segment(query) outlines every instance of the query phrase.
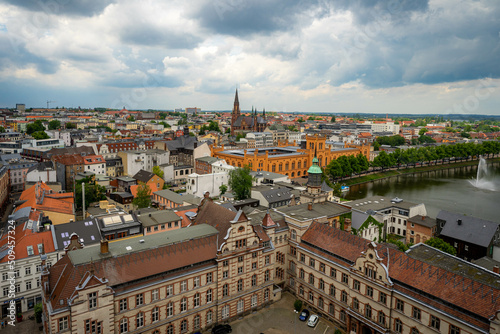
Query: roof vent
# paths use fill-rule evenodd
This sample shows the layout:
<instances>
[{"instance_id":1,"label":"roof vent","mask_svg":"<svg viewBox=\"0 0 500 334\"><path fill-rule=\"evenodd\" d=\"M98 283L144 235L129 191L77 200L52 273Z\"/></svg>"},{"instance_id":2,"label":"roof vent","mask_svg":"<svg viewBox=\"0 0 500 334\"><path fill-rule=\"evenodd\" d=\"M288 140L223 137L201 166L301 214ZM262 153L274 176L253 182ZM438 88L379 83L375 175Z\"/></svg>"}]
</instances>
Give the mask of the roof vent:
<instances>
[{"instance_id":1,"label":"roof vent","mask_svg":"<svg viewBox=\"0 0 500 334\"><path fill-rule=\"evenodd\" d=\"M458 225L461 225L462 224L462 220L460 219L458 219L457 222Z\"/></svg>"},{"instance_id":2,"label":"roof vent","mask_svg":"<svg viewBox=\"0 0 500 334\"><path fill-rule=\"evenodd\" d=\"M144 239L140 239L139 241L140 243L144 243L146 241Z\"/></svg>"}]
</instances>

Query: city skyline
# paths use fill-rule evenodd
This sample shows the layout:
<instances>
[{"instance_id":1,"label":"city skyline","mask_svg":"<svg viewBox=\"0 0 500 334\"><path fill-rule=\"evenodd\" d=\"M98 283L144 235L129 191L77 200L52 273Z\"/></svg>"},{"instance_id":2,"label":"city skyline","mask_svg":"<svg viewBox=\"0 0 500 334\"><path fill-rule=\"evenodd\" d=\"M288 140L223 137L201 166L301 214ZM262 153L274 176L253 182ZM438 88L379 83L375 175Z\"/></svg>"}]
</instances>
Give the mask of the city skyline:
<instances>
[{"instance_id":1,"label":"city skyline","mask_svg":"<svg viewBox=\"0 0 500 334\"><path fill-rule=\"evenodd\" d=\"M254 105L259 111L310 112L404 114L477 114L500 115L500 4L495 2L411 1L370 2L328 1L296 1L284 3L279 1L199 0L187 3L179 1L138 3L131 1L89 1L83 3L60 0L27 2L5 0L0 2L0 40L5 47L0 52L0 107L15 107L15 103L25 103L27 107L45 107L48 100L51 107L101 107L137 109L172 109L182 107L198 107L204 110L230 110L235 88L239 88L241 109L250 110Z\"/></svg>"}]
</instances>

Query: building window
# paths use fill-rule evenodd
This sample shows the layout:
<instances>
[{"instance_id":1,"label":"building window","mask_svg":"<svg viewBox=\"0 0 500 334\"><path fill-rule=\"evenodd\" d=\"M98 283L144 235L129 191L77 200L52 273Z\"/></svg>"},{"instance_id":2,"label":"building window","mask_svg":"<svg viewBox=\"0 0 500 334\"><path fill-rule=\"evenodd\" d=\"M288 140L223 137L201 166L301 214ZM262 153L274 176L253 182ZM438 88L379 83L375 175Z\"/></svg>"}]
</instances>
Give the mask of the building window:
<instances>
[{"instance_id":1,"label":"building window","mask_svg":"<svg viewBox=\"0 0 500 334\"><path fill-rule=\"evenodd\" d=\"M332 283L330 286L330 290L329 292L330 296L336 297L335 296L336 290L334 285Z\"/></svg>"},{"instance_id":2,"label":"building window","mask_svg":"<svg viewBox=\"0 0 500 334\"><path fill-rule=\"evenodd\" d=\"M152 301L155 301L159 299L159 291L158 289L154 289L153 291L152 289Z\"/></svg>"},{"instance_id":3,"label":"building window","mask_svg":"<svg viewBox=\"0 0 500 334\"><path fill-rule=\"evenodd\" d=\"M173 285L168 285L166 288L166 296L169 297L173 295Z\"/></svg>"},{"instance_id":4,"label":"building window","mask_svg":"<svg viewBox=\"0 0 500 334\"><path fill-rule=\"evenodd\" d=\"M379 312L378 315L378 320L379 324L383 325L384 327L385 325L385 314L383 312Z\"/></svg>"},{"instance_id":5,"label":"building window","mask_svg":"<svg viewBox=\"0 0 500 334\"><path fill-rule=\"evenodd\" d=\"M195 277L193 281L193 287L196 288L200 286L200 279L199 277Z\"/></svg>"},{"instance_id":6,"label":"building window","mask_svg":"<svg viewBox=\"0 0 500 334\"><path fill-rule=\"evenodd\" d=\"M237 306L237 313L242 313L244 310L244 300L242 299L238 301Z\"/></svg>"},{"instance_id":7,"label":"building window","mask_svg":"<svg viewBox=\"0 0 500 334\"><path fill-rule=\"evenodd\" d=\"M348 284L348 275L344 273L342 275L342 283L347 284Z\"/></svg>"},{"instance_id":8,"label":"building window","mask_svg":"<svg viewBox=\"0 0 500 334\"><path fill-rule=\"evenodd\" d=\"M200 306L200 294L198 293L197 292L194 296L193 301L194 307L196 307Z\"/></svg>"},{"instance_id":9,"label":"building window","mask_svg":"<svg viewBox=\"0 0 500 334\"><path fill-rule=\"evenodd\" d=\"M270 280L270 271L268 270L265 271L265 275L264 277L266 282Z\"/></svg>"},{"instance_id":10,"label":"building window","mask_svg":"<svg viewBox=\"0 0 500 334\"><path fill-rule=\"evenodd\" d=\"M119 302L119 308L120 312L123 311L127 310L128 308L127 303L127 299L121 299Z\"/></svg>"},{"instance_id":11,"label":"building window","mask_svg":"<svg viewBox=\"0 0 500 334\"><path fill-rule=\"evenodd\" d=\"M264 292L264 302L267 302L269 300L270 290L268 289L267 288Z\"/></svg>"},{"instance_id":12,"label":"building window","mask_svg":"<svg viewBox=\"0 0 500 334\"><path fill-rule=\"evenodd\" d=\"M27 281L29 282L26 282L26 290L31 290L32 286L32 285L31 281Z\"/></svg>"},{"instance_id":13,"label":"building window","mask_svg":"<svg viewBox=\"0 0 500 334\"><path fill-rule=\"evenodd\" d=\"M401 320L397 319L395 319L394 325L394 329L396 333L402 333L402 324Z\"/></svg>"},{"instance_id":14,"label":"building window","mask_svg":"<svg viewBox=\"0 0 500 334\"><path fill-rule=\"evenodd\" d=\"M300 262L306 263L305 262L305 254L301 253L300 256Z\"/></svg>"},{"instance_id":15,"label":"building window","mask_svg":"<svg viewBox=\"0 0 500 334\"><path fill-rule=\"evenodd\" d=\"M253 287L257 285L257 275L253 274L255 275L252 275L251 280L251 286Z\"/></svg>"},{"instance_id":16,"label":"building window","mask_svg":"<svg viewBox=\"0 0 500 334\"><path fill-rule=\"evenodd\" d=\"M238 268L238 274L242 274L243 272L243 266L239 267Z\"/></svg>"},{"instance_id":17,"label":"building window","mask_svg":"<svg viewBox=\"0 0 500 334\"><path fill-rule=\"evenodd\" d=\"M354 298L352 304L353 309L358 310L359 310L359 302L357 298Z\"/></svg>"},{"instance_id":18,"label":"building window","mask_svg":"<svg viewBox=\"0 0 500 334\"><path fill-rule=\"evenodd\" d=\"M136 307L142 305L143 303L143 295L142 293L137 295L136 296Z\"/></svg>"},{"instance_id":19,"label":"building window","mask_svg":"<svg viewBox=\"0 0 500 334\"><path fill-rule=\"evenodd\" d=\"M413 311L412 314L413 318L420 321L421 319L421 310L415 307L413 307Z\"/></svg>"},{"instance_id":20,"label":"building window","mask_svg":"<svg viewBox=\"0 0 500 334\"><path fill-rule=\"evenodd\" d=\"M222 319L225 319L229 317L229 305L224 305L226 306L222 307L221 314Z\"/></svg>"},{"instance_id":21,"label":"building window","mask_svg":"<svg viewBox=\"0 0 500 334\"><path fill-rule=\"evenodd\" d=\"M404 312L404 302L401 300L400 299L396 299L396 309L400 311Z\"/></svg>"},{"instance_id":22,"label":"building window","mask_svg":"<svg viewBox=\"0 0 500 334\"><path fill-rule=\"evenodd\" d=\"M346 320L346 314L344 310L341 310L340 313L340 320L343 322L347 321Z\"/></svg>"},{"instance_id":23,"label":"building window","mask_svg":"<svg viewBox=\"0 0 500 334\"><path fill-rule=\"evenodd\" d=\"M460 334L460 328L454 325L450 325L450 334Z\"/></svg>"},{"instance_id":24,"label":"building window","mask_svg":"<svg viewBox=\"0 0 500 334\"><path fill-rule=\"evenodd\" d=\"M181 322L180 329L181 333L186 333L188 330L188 324L187 320L182 320Z\"/></svg>"},{"instance_id":25,"label":"building window","mask_svg":"<svg viewBox=\"0 0 500 334\"><path fill-rule=\"evenodd\" d=\"M336 279L337 273L336 269L332 268L331 269L330 276L335 279Z\"/></svg>"},{"instance_id":26,"label":"building window","mask_svg":"<svg viewBox=\"0 0 500 334\"><path fill-rule=\"evenodd\" d=\"M185 297L181 299L180 306L180 312L184 312L187 311L187 297L186 299Z\"/></svg>"},{"instance_id":27,"label":"building window","mask_svg":"<svg viewBox=\"0 0 500 334\"><path fill-rule=\"evenodd\" d=\"M93 292L89 294L88 295L89 309L93 309L97 307L97 292Z\"/></svg>"},{"instance_id":28,"label":"building window","mask_svg":"<svg viewBox=\"0 0 500 334\"><path fill-rule=\"evenodd\" d=\"M266 255L265 258L265 265L271 264L270 263L270 255Z\"/></svg>"},{"instance_id":29,"label":"building window","mask_svg":"<svg viewBox=\"0 0 500 334\"><path fill-rule=\"evenodd\" d=\"M299 277L300 279L304 279L305 277L305 271L301 268L299 271Z\"/></svg>"},{"instance_id":30,"label":"building window","mask_svg":"<svg viewBox=\"0 0 500 334\"><path fill-rule=\"evenodd\" d=\"M309 263L310 267L315 268L315 261L312 257L310 260L310 265Z\"/></svg>"},{"instance_id":31,"label":"building window","mask_svg":"<svg viewBox=\"0 0 500 334\"><path fill-rule=\"evenodd\" d=\"M381 292L380 291L379 300L380 302L384 304L388 303L387 302L387 295L385 293Z\"/></svg>"},{"instance_id":32,"label":"building window","mask_svg":"<svg viewBox=\"0 0 500 334\"><path fill-rule=\"evenodd\" d=\"M353 289L359 291L360 289L360 282L356 280L353 280Z\"/></svg>"},{"instance_id":33,"label":"building window","mask_svg":"<svg viewBox=\"0 0 500 334\"><path fill-rule=\"evenodd\" d=\"M166 311L167 317L173 316L173 303L171 302L167 304L167 313Z\"/></svg>"},{"instance_id":34,"label":"building window","mask_svg":"<svg viewBox=\"0 0 500 334\"><path fill-rule=\"evenodd\" d=\"M207 273L206 278L206 283L208 284L212 283L212 273Z\"/></svg>"},{"instance_id":35,"label":"building window","mask_svg":"<svg viewBox=\"0 0 500 334\"><path fill-rule=\"evenodd\" d=\"M68 328L68 317L63 317L59 319L58 322L59 331L67 330Z\"/></svg>"},{"instance_id":36,"label":"building window","mask_svg":"<svg viewBox=\"0 0 500 334\"><path fill-rule=\"evenodd\" d=\"M413 328L412 327L411 334L418 334L421 333L417 330L419 329Z\"/></svg>"},{"instance_id":37,"label":"building window","mask_svg":"<svg viewBox=\"0 0 500 334\"><path fill-rule=\"evenodd\" d=\"M319 266L319 270L324 273L325 273L325 265L324 263L320 263Z\"/></svg>"},{"instance_id":38,"label":"building window","mask_svg":"<svg viewBox=\"0 0 500 334\"><path fill-rule=\"evenodd\" d=\"M304 290L302 285L300 286L299 287L299 294L302 296L304 294ZM8 288L4 288L7 289L8 292Z\"/></svg>"},{"instance_id":39,"label":"building window","mask_svg":"<svg viewBox=\"0 0 500 334\"><path fill-rule=\"evenodd\" d=\"M152 322L155 322L159 320L159 309L160 308L157 307L153 308L152 313Z\"/></svg>"},{"instance_id":40,"label":"building window","mask_svg":"<svg viewBox=\"0 0 500 334\"><path fill-rule=\"evenodd\" d=\"M252 295L251 302L251 307L253 308L257 306L258 302L258 295Z\"/></svg>"},{"instance_id":41,"label":"building window","mask_svg":"<svg viewBox=\"0 0 500 334\"><path fill-rule=\"evenodd\" d=\"M136 319L136 326L137 328L145 326L144 325L144 314L141 312L137 314Z\"/></svg>"},{"instance_id":42,"label":"building window","mask_svg":"<svg viewBox=\"0 0 500 334\"><path fill-rule=\"evenodd\" d=\"M366 295L369 297L373 298L373 288L369 286L367 286L366 289Z\"/></svg>"},{"instance_id":43,"label":"building window","mask_svg":"<svg viewBox=\"0 0 500 334\"><path fill-rule=\"evenodd\" d=\"M128 331L128 319L125 318L120 320L120 333L127 333Z\"/></svg>"},{"instance_id":44,"label":"building window","mask_svg":"<svg viewBox=\"0 0 500 334\"><path fill-rule=\"evenodd\" d=\"M174 334L174 329L173 325L169 325L167 328L167 329L166 333L169 334Z\"/></svg>"},{"instance_id":45,"label":"building window","mask_svg":"<svg viewBox=\"0 0 500 334\"><path fill-rule=\"evenodd\" d=\"M440 330L440 319L436 317L433 315L431 315L431 321L430 326L435 329L438 330Z\"/></svg>"},{"instance_id":46,"label":"building window","mask_svg":"<svg viewBox=\"0 0 500 334\"><path fill-rule=\"evenodd\" d=\"M206 315L206 321L207 325L210 325L211 324L213 320L212 321L213 315L212 317L212 312L213 311L209 310Z\"/></svg>"},{"instance_id":47,"label":"building window","mask_svg":"<svg viewBox=\"0 0 500 334\"><path fill-rule=\"evenodd\" d=\"M312 304L314 301L314 295L312 291L310 291L308 297L309 295L309 300Z\"/></svg>"},{"instance_id":48,"label":"building window","mask_svg":"<svg viewBox=\"0 0 500 334\"><path fill-rule=\"evenodd\" d=\"M187 289L187 281L185 280L181 282L180 286L181 288L181 292L185 292Z\"/></svg>"},{"instance_id":49,"label":"building window","mask_svg":"<svg viewBox=\"0 0 500 334\"><path fill-rule=\"evenodd\" d=\"M194 321L193 323L195 331L196 329L200 329L200 325L201 319L199 315L197 315L194 317Z\"/></svg>"},{"instance_id":50,"label":"building window","mask_svg":"<svg viewBox=\"0 0 500 334\"><path fill-rule=\"evenodd\" d=\"M225 297L229 295L229 286L228 284L224 284L223 287L223 297Z\"/></svg>"},{"instance_id":51,"label":"building window","mask_svg":"<svg viewBox=\"0 0 500 334\"><path fill-rule=\"evenodd\" d=\"M229 271L225 270L227 271L223 271L223 279L229 278L228 277Z\"/></svg>"},{"instance_id":52,"label":"building window","mask_svg":"<svg viewBox=\"0 0 500 334\"><path fill-rule=\"evenodd\" d=\"M309 274L309 284L315 285L314 284L314 282L315 278L313 274Z\"/></svg>"},{"instance_id":53,"label":"building window","mask_svg":"<svg viewBox=\"0 0 500 334\"><path fill-rule=\"evenodd\" d=\"M344 291L342 291L341 296L341 300L343 303L347 303L347 293Z\"/></svg>"},{"instance_id":54,"label":"building window","mask_svg":"<svg viewBox=\"0 0 500 334\"><path fill-rule=\"evenodd\" d=\"M320 279L319 282L319 289L324 290L324 283L323 279Z\"/></svg>"},{"instance_id":55,"label":"building window","mask_svg":"<svg viewBox=\"0 0 500 334\"><path fill-rule=\"evenodd\" d=\"M323 309L324 307L324 303L323 298L319 297L318 300L318 308Z\"/></svg>"},{"instance_id":56,"label":"building window","mask_svg":"<svg viewBox=\"0 0 500 334\"><path fill-rule=\"evenodd\" d=\"M31 273L31 267L26 267L25 270L25 275L30 275Z\"/></svg>"},{"instance_id":57,"label":"building window","mask_svg":"<svg viewBox=\"0 0 500 334\"><path fill-rule=\"evenodd\" d=\"M366 305L365 308L365 317L369 318L370 320L372 316L372 309L370 305Z\"/></svg>"}]
</instances>

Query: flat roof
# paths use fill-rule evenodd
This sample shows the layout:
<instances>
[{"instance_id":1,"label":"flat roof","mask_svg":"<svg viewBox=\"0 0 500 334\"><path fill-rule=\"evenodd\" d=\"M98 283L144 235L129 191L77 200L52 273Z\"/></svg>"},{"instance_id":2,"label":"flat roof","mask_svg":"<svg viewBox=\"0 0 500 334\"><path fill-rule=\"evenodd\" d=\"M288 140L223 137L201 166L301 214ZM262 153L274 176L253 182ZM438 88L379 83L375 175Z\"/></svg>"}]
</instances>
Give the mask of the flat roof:
<instances>
[{"instance_id":1,"label":"flat roof","mask_svg":"<svg viewBox=\"0 0 500 334\"><path fill-rule=\"evenodd\" d=\"M377 211L393 207L409 210L412 207L416 206L418 204L404 200L404 199L384 197L385 196L371 196L363 199L346 202L342 204L350 207L355 210L358 210L364 212L371 210ZM397 202L392 200L397 199Z\"/></svg>"},{"instance_id":2,"label":"flat roof","mask_svg":"<svg viewBox=\"0 0 500 334\"><path fill-rule=\"evenodd\" d=\"M109 249L109 254L101 254L100 249L100 244L69 252L68 255L71 261L74 265L81 265L106 258L115 257L119 257L131 253L139 252L147 250L161 247L193 239L204 238L213 235L218 234L218 231L213 227L207 224L200 224L176 230L148 235L145 236L141 235L121 240L114 241L108 243Z\"/></svg>"},{"instance_id":3,"label":"flat roof","mask_svg":"<svg viewBox=\"0 0 500 334\"><path fill-rule=\"evenodd\" d=\"M308 204L310 203L305 203L293 206L281 207L275 210L287 215L294 219L301 220L307 220L322 217L332 217L351 212L350 209L336 203L330 202L324 202L322 203L316 203L312 205L312 210L308 210Z\"/></svg>"}]
</instances>

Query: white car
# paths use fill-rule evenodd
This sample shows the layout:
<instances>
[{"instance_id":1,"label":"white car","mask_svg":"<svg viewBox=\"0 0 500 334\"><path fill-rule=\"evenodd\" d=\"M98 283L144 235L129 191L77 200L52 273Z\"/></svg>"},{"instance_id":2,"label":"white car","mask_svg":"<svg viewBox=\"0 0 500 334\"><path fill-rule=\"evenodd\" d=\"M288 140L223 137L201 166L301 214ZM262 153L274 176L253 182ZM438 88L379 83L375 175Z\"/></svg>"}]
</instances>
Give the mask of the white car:
<instances>
[{"instance_id":1,"label":"white car","mask_svg":"<svg viewBox=\"0 0 500 334\"><path fill-rule=\"evenodd\" d=\"M319 316L314 314L310 316L308 320L307 325L310 327L315 327L317 324L319 320Z\"/></svg>"}]
</instances>

